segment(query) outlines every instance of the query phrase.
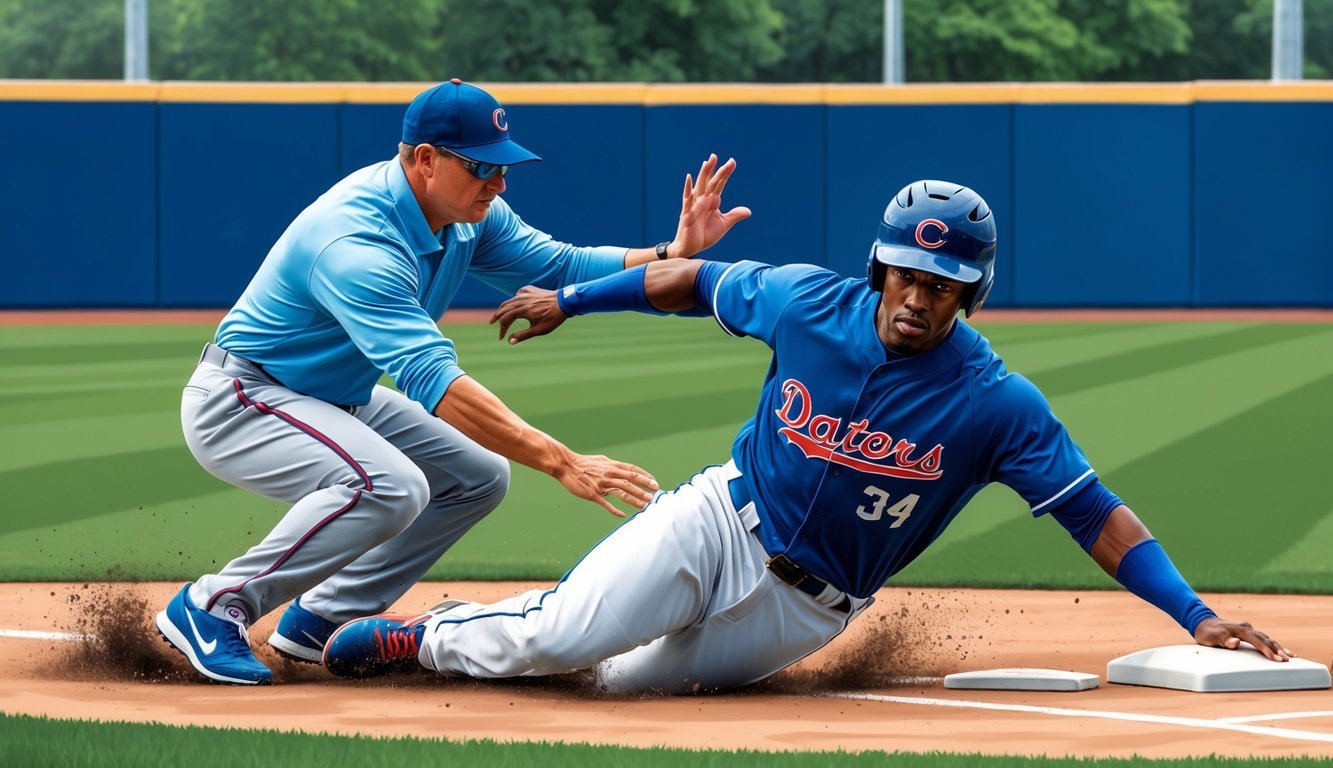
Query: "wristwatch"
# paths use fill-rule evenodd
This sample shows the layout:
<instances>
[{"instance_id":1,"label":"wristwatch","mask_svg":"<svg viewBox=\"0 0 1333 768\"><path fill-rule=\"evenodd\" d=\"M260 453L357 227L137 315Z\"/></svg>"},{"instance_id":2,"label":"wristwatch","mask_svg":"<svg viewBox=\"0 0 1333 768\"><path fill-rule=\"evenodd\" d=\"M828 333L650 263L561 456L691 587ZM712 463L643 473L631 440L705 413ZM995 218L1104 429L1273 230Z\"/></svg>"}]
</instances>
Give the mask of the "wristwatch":
<instances>
[{"instance_id":1,"label":"wristwatch","mask_svg":"<svg viewBox=\"0 0 1333 768\"><path fill-rule=\"evenodd\" d=\"M656 245L655 250L658 259L661 260L668 259L667 250L672 241L665 241Z\"/></svg>"}]
</instances>

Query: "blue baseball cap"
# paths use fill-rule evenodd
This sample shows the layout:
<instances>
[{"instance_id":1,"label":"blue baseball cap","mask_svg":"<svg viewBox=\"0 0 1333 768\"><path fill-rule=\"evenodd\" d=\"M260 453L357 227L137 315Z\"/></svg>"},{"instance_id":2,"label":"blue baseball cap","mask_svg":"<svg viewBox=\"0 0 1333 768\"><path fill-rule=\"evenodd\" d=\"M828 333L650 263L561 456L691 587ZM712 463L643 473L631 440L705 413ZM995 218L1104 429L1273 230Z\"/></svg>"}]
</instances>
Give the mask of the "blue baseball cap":
<instances>
[{"instance_id":1,"label":"blue baseball cap","mask_svg":"<svg viewBox=\"0 0 1333 768\"><path fill-rule=\"evenodd\" d=\"M498 165L513 165L542 159L512 140L505 110L491 95L482 89L454 78L420 93L409 105L403 119L402 142L413 146L425 143L445 148L472 160Z\"/></svg>"}]
</instances>

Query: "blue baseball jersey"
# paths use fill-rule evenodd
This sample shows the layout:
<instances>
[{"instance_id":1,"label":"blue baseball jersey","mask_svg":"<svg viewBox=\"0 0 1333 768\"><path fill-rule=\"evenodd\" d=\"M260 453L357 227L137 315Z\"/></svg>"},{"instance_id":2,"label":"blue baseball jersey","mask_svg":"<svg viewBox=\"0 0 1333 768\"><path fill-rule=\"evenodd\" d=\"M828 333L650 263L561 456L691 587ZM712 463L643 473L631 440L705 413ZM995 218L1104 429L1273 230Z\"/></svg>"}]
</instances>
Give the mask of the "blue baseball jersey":
<instances>
[{"instance_id":1,"label":"blue baseball jersey","mask_svg":"<svg viewBox=\"0 0 1333 768\"><path fill-rule=\"evenodd\" d=\"M858 597L868 596L921 553L985 484L998 481L1012 488L1029 503L1035 516L1045 513L1096 479L1093 471L1038 389L1023 376L1008 372L985 338L960 319L940 346L912 357L889 354L878 335L875 320L881 297L864 279L850 279L808 264L775 267L754 262L729 263L705 262L696 281L696 294L727 333L755 337L772 347L773 355L754 417L741 428L731 450L760 518L759 537L769 554L783 553L811 573Z\"/></svg>"},{"instance_id":2,"label":"blue baseball jersey","mask_svg":"<svg viewBox=\"0 0 1333 768\"><path fill-rule=\"evenodd\" d=\"M463 374L452 342L443 336L437 324L467 273L509 295L527 283L550 288L603 276L622 269L626 248L613 247L580 248L561 243L525 223L498 197L480 224L457 223L431 231L396 158L353 172L300 213L273 247L237 303L222 320L214 343L257 364L288 388L341 406L366 404L383 371L410 398L432 412L451 382Z\"/></svg>"}]
</instances>

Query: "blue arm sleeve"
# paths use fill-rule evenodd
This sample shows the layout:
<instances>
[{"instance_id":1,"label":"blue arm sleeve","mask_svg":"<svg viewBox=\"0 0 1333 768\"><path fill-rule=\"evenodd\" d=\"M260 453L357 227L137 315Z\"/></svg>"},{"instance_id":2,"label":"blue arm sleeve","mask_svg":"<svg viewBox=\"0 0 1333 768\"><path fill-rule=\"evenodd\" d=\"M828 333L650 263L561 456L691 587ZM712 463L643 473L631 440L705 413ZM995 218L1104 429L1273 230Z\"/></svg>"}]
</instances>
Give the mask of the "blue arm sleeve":
<instances>
[{"instance_id":1,"label":"blue arm sleeve","mask_svg":"<svg viewBox=\"0 0 1333 768\"><path fill-rule=\"evenodd\" d=\"M1050 511L1050 515L1065 528L1086 552L1090 552L1102 529L1111 511L1122 504L1122 500L1094 478L1058 506Z\"/></svg>"},{"instance_id":2,"label":"blue arm sleeve","mask_svg":"<svg viewBox=\"0 0 1333 768\"><path fill-rule=\"evenodd\" d=\"M1123 557L1115 575L1116 580L1132 593L1167 613L1192 635L1198 624L1205 619L1217 616L1201 600L1179 572L1156 539L1148 539L1133 546Z\"/></svg>"},{"instance_id":3,"label":"blue arm sleeve","mask_svg":"<svg viewBox=\"0 0 1333 768\"><path fill-rule=\"evenodd\" d=\"M600 312L634 311L643 313L660 315L673 314L688 316L709 316L711 312L697 306L681 311L668 313L653 306L647 298L644 285L647 265L640 265L599 279L567 286L557 291L556 300L562 311L569 316Z\"/></svg>"}]
</instances>

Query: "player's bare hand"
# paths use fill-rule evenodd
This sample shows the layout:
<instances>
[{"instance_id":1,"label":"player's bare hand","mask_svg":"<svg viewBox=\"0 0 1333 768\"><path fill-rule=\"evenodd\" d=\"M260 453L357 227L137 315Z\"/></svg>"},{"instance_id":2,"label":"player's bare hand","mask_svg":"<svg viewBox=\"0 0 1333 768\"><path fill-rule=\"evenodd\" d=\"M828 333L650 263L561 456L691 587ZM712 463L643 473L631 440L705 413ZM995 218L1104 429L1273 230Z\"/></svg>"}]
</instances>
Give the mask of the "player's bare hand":
<instances>
[{"instance_id":1,"label":"player's bare hand","mask_svg":"<svg viewBox=\"0 0 1333 768\"><path fill-rule=\"evenodd\" d=\"M688 173L685 179L680 217L677 231L668 253L674 257L688 258L710 247L720 240L732 226L750 216L752 211L747 207L740 206L723 213L721 209L721 196L726 184L736 167L734 157L719 166L717 155L710 154L709 158L701 165L697 178L692 178Z\"/></svg>"},{"instance_id":2,"label":"player's bare hand","mask_svg":"<svg viewBox=\"0 0 1333 768\"><path fill-rule=\"evenodd\" d=\"M1237 649L1242 641L1249 643L1271 660L1278 661L1286 661L1296 657L1296 654L1257 629L1247 622L1234 623L1215 617L1211 617L1199 623L1195 629L1194 635L1196 642L1201 645Z\"/></svg>"},{"instance_id":3,"label":"player's bare hand","mask_svg":"<svg viewBox=\"0 0 1333 768\"><path fill-rule=\"evenodd\" d=\"M572 454L571 459L553 475L575 496L597 503L610 513L618 517L626 517L624 513L611 504L607 497L617 498L636 509L640 509L651 501L659 486L653 476L635 465L610 459L600 455L595 456Z\"/></svg>"},{"instance_id":4,"label":"player's bare hand","mask_svg":"<svg viewBox=\"0 0 1333 768\"><path fill-rule=\"evenodd\" d=\"M508 337L508 342L512 345L532 337L548 334L561 325L569 317L560 309L555 292L525 285L514 297L505 301L496 309L489 322L492 324L499 323L499 339L504 339L513 323L519 320L526 320L530 326L526 329L516 332Z\"/></svg>"}]
</instances>

